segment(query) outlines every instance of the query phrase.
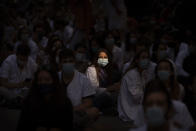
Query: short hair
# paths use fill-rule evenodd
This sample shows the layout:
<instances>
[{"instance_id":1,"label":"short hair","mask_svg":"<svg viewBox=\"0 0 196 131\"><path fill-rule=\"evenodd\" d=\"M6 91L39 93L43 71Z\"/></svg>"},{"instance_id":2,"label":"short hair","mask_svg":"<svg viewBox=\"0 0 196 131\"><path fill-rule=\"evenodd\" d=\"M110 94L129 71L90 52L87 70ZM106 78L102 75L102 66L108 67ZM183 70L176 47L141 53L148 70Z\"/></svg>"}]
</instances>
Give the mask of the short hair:
<instances>
[{"instance_id":1,"label":"short hair","mask_svg":"<svg viewBox=\"0 0 196 131\"><path fill-rule=\"evenodd\" d=\"M61 50L59 56L60 61L62 61L62 59L71 58L75 59L75 53L70 49L64 48L66 49Z\"/></svg>"},{"instance_id":2,"label":"short hair","mask_svg":"<svg viewBox=\"0 0 196 131\"><path fill-rule=\"evenodd\" d=\"M16 55L29 56L30 55L30 51L31 51L28 45L24 44L20 44L17 48L16 51Z\"/></svg>"}]
</instances>

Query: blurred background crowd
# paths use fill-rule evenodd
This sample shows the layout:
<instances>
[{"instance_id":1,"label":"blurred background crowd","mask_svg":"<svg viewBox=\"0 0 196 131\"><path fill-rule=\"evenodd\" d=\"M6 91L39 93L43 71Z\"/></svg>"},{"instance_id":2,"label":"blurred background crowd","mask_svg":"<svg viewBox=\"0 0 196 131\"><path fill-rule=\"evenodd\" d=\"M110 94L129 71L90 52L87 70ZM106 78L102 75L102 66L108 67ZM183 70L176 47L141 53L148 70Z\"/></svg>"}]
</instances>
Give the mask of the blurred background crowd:
<instances>
[{"instance_id":1,"label":"blurred background crowd","mask_svg":"<svg viewBox=\"0 0 196 131\"><path fill-rule=\"evenodd\" d=\"M0 3L0 63L0 108L5 109L13 109L21 111L19 119L17 122L17 131L62 131L66 130L87 131L112 130L106 125L96 123L101 116L112 116L118 118L119 121L128 126L130 131L181 131L195 130L196 110L196 53L195 20L194 16L196 1L176 0L64 0L2 0Z\"/></svg>"}]
</instances>

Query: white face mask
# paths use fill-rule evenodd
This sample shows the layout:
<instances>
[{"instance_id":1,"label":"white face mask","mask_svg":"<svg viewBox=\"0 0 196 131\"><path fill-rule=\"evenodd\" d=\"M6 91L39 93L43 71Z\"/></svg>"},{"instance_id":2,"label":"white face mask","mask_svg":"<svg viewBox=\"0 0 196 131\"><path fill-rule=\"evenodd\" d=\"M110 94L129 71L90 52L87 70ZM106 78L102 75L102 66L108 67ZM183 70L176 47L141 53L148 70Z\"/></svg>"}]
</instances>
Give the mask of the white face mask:
<instances>
[{"instance_id":1,"label":"white face mask","mask_svg":"<svg viewBox=\"0 0 196 131\"><path fill-rule=\"evenodd\" d=\"M98 64L103 67L106 67L104 66L108 65L109 62L108 58L99 58L98 60Z\"/></svg>"}]
</instances>

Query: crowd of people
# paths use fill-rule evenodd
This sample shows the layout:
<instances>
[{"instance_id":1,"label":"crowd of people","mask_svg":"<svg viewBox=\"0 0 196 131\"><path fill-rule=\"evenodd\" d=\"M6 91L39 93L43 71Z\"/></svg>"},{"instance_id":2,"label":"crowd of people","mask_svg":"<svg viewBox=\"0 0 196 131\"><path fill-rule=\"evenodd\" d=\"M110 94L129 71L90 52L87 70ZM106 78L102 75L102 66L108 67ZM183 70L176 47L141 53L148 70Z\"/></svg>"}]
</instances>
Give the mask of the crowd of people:
<instances>
[{"instance_id":1,"label":"crowd of people","mask_svg":"<svg viewBox=\"0 0 196 131\"><path fill-rule=\"evenodd\" d=\"M101 115L110 115L118 117L123 121L132 125L131 131L192 131L196 130L196 72L195 68L196 48L196 38L194 32L188 28L179 28L173 20L176 11L181 4L183 0L159 0L151 1L152 13L144 16L133 17L126 13L128 9L124 0L61 0L57 1L53 0L28 0L25 2L21 0L2 1L1 18L4 18L0 24L1 33L0 64L0 107L13 108L22 110L18 124L17 131L63 131L67 130L72 131L92 131L95 129L94 124Z\"/></svg>"}]
</instances>

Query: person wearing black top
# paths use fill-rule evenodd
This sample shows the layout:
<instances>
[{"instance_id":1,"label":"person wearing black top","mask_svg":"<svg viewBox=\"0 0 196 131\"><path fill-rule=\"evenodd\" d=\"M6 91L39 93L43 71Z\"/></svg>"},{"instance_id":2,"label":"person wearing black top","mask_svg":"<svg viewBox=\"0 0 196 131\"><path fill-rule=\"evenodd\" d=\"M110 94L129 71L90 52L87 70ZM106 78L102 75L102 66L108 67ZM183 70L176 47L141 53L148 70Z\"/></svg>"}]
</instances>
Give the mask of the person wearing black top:
<instances>
[{"instance_id":1,"label":"person wearing black top","mask_svg":"<svg viewBox=\"0 0 196 131\"><path fill-rule=\"evenodd\" d=\"M72 105L70 101L65 95L66 94L64 89L60 86L57 73L51 69L43 68L41 69L40 69L36 72L34 80L32 84L32 88L31 88L27 97L24 101L24 104L20 118L17 129L17 131L35 131L46 130L50 131L54 130L63 131L67 130L72 131L73 129L73 110Z\"/></svg>"}]
</instances>

